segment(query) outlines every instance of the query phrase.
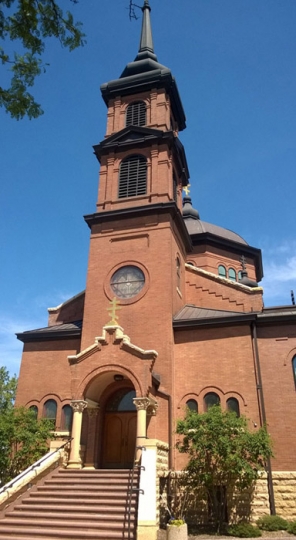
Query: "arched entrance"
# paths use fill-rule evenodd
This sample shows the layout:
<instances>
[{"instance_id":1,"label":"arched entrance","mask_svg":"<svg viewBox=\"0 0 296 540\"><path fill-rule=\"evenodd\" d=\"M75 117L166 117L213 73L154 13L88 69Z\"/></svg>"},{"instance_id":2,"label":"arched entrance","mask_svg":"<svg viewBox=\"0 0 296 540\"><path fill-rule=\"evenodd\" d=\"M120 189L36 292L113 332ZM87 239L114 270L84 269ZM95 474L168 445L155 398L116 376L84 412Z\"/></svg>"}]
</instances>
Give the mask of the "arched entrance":
<instances>
[{"instance_id":1,"label":"arched entrance","mask_svg":"<svg viewBox=\"0 0 296 540\"><path fill-rule=\"evenodd\" d=\"M113 392L106 402L104 414L103 441L103 447L102 466L105 468L131 468L133 464L136 442L137 420L136 408L132 400L136 397L135 390L130 387L124 387Z\"/></svg>"}]
</instances>

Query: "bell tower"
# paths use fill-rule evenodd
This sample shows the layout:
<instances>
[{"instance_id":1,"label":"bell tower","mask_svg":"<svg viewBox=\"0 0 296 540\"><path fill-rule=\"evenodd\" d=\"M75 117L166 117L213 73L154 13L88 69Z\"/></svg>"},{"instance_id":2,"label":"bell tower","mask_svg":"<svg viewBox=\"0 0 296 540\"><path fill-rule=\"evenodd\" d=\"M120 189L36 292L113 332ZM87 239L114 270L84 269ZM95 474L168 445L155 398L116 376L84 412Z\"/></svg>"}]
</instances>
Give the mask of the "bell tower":
<instances>
[{"instance_id":1,"label":"bell tower","mask_svg":"<svg viewBox=\"0 0 296 540\"><path fill-rule=\"evenodd\" d=\"M178 138L178 132L186 127L185 116L175 80L169 69L159 63L154 52L151 27L149 1L145 0L142 10L143 16L139 50L135 60L127 65L119 78L102 85L101 89L103 98L108 108L106 137L104 141L94 147L95 153L101 165L97 208L98 212L171 201L175 201L179 209L182 210L182 185L187 185L189 174L184 149Z\"/></svg>"},{"instance_id":2,"label":"bell tower","mask_svg":"<svg viewBox=\"0 0 296 540\"><path fill-rule=\"evenodd\" d=\"M135 342L147 349L156 349L160 354L168 375L171 358L171 344L173 339L172 316L182 307L185 296L184 264L187 252L191 250L191 242L182 217L182 188L188 184L189 174L184 148L178 137L179 132L186 128L185 116L175 79L169 69L158 62L153 45L149 1L145 0L142 9L142 27L138 54L133 62L127 64L119 78L102 85L101 92L108 109L106 134L104 140L94 146L94 152L100 164L99 187L96 212L84 217L91 230L90 250L81 347L82 351L90 345L106 323L108 303L115 297L120 305L119 323Z\"/></svg>"}]
</instances>

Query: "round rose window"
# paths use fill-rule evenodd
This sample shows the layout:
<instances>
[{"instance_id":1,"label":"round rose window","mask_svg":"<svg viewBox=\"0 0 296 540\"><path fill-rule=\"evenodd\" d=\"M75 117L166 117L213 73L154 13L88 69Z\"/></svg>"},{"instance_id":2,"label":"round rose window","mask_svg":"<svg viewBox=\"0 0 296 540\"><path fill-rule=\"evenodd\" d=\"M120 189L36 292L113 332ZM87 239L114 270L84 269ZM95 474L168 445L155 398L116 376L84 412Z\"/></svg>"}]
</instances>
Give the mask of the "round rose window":
<instances>
[{"instance_id":1,"label":"round rose window","mask_svg":"<svg viewBox=\"0 0 296 540\"><path fill-rule=\"evenodd\" d=\"M135 266L124 266L116 271L112 276L110 285L113 292L118 298L127 299L132 298L140 292L144 286L145 282L145 278L144 274L141 269Z\"/></svg>"}]
</instances>

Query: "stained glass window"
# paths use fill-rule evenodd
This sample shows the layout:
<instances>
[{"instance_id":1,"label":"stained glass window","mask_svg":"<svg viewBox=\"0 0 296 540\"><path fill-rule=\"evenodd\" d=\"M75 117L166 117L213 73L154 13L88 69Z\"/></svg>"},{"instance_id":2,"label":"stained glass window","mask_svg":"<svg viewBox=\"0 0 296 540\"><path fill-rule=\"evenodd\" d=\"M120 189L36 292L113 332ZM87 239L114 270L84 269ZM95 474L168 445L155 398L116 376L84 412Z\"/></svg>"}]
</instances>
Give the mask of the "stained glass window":
<instances>
[{"instance_id":1,"label":"stained glass window","mask_svg":"<svg viewBox=\"0 0 296 540\"><path fill-rule=\"evenodd\" d=\"M220 404L220 400L219 396L215 393L213 392L209 392L211 393L206 394L204 398L205 409L206 411L211 407L215 405L219 405Z\"/></svg>"},{"instance_id":2,"label":"stained glass window","mask_svg":"<svg viewBox=\"0 0 296 540\"><path fill-rule=\"evenodd\" d=\"M135 391L130 389L125 388L121 388L121 389L114 393L109 399L106 406L106 412L112 412L135 411L136 409L135 404L134 406L133 400L136 396Z\"/></svg>"},{"instance_id":3,"label":"stained glass window","mask_svg":"<svg viewBox=\"0 0 296 540\"><path fill-rule=\"evenodd\" d=\"M238 418L240 416L239 403L237 399L235 398L229 398L227 401L227 407L228 411L233 412L235 413Z\"/></svg>"},{"instance_id":4,"label":"stained glass window","mask_svg":"<svg viewBox=\"0 0 296 540\"><path fill-rule=\"evenodd\" d=\"M144 274L141 269L135 266L124 266L118 270L114 273L111 279L111 286L112 290L117 297L125 299L131 298L137 295L141 291L144 286L145 282L145 278Z\"/></svg>"},{"instance_id":5,"label":"stained glass window","mask_svg":"<svg viewBox=\"0 0 296 540\"><path fill-rule=\"evenodd\" d=\"M196 401L197 400L191 399L186 402L186 406L192 411L198 412L198 405Z\"/></svg>"}]
</instances>

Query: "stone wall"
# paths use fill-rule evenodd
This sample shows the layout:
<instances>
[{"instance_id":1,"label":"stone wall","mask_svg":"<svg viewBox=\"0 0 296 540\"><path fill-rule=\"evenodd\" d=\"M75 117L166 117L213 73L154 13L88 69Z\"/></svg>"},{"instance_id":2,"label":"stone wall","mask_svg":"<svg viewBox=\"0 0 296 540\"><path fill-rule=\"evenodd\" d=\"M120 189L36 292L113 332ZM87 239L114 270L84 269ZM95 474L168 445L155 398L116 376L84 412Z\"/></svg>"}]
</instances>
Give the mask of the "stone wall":
<instances>
[{"instance_id":1,"label":"stone wall","mask_svg":"<svg viewBox=\"0 0 296 540\"><path fill-rule=\"evenodd\" d=\"M160 524L163 525L167 522L168 516L167 507L173 512L175 517L179 518L183 507L186 509L185 513L186 521L190 524L206 524L208 520L207 503L207 497L201 490L193 496L186 494L180 483L182 473L173 471L161 475L159 484L160 494ZM230 523L249 520L254 524L260 517L270 514L270 506L266 472L257 481L254 487L241 493L233 494L229 493L227 501L228 513L228 519ZM296 472L273 472L273 480L276 514L288 520L296 520Z\"/></svg>"},{"instance_id":2,"label":"stone wall","mask_svg":"<svg viewBox=\"0 0 296 540\"><path fill-rule=\"evenodd\" d=\"M165 518L167 503L167 491L165 487L167 475L168 475L168 459L169 453L168 444L159 442L158 440L157 445L156 478L156 489L157 511L157 522L163 525L165 522Z\"/></svg>"},{"instance_id":3,"label":"stone wall","mask_svg":"<svg viewBox=\"0 0 296 540\"><path fill-rule=\"evenodd\" d=\"M278 471L273 473L273 479L275 502L276 510L277 514L284 518L288 520L296 520L296 472Z\"/></svg>"}]
</instances>

